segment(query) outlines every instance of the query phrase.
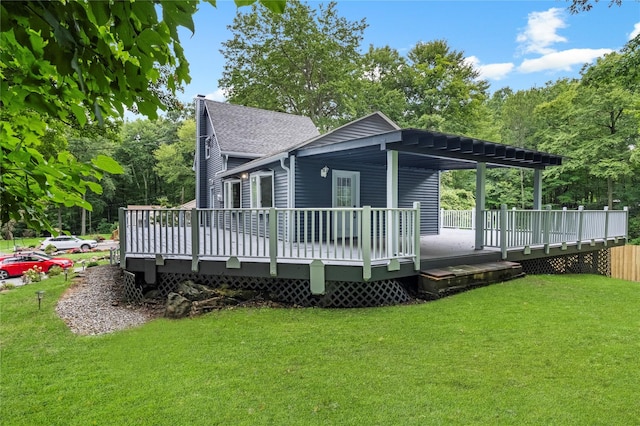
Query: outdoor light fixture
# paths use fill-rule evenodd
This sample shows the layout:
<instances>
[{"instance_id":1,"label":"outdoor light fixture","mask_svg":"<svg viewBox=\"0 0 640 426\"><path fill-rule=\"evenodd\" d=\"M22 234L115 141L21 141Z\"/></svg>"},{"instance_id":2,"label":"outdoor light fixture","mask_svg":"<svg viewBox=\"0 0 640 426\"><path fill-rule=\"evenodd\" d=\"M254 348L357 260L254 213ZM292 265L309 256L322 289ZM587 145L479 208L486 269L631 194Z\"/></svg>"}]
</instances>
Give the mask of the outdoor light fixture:
<instances>
[{"instance_id":1,"label":"outdoor light fixture","mask_svg":"<svg viewBox=\"0 0 640 426\"><path fill-rule=\"evenodd\" d=\"M69 268L64 268L64 273L65 281L69 280L68 279Z\"/></svg>"},{"instance_id":2,"label":"outdoor light fixture","mask_svg":"<svg viewBox=\"0 0 640 426\"><path fill-rule=\"evenodd\" d=\"M242 173L241 175L241 179L246 179L248 178L248 174L246 173Z\"/></svg>"},{"instance_id":3,"label":"outdoor light fixture","mask_svg":"<svg viewBox=\"0 0 640 426\"><path fill-rule=\"evenodd\" d=\"M43 290L38 290L40 291L36 291L36 292L38 303L39 311L41 308L41 301L44 295L45 291Z\"/></svg>"},{"instance_id":4,"label":"outdoor light fixture","mask_svg":"<svg viewBox=\"0 0 640 426\"><path fill-rule=\"evenodd\" d=\"M324 166L320 171L320 174L322 178L326 178L327 176L329 171L329 167L328 166Z\"/></svg>"}]
</instances>

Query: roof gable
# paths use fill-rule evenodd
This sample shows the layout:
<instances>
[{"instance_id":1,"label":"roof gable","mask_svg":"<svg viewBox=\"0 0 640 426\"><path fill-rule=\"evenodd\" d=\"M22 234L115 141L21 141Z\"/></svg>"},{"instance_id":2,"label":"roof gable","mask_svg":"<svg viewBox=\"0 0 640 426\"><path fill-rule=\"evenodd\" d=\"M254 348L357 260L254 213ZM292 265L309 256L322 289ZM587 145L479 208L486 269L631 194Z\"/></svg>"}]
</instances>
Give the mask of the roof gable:
<instances>
[{"instance_id":1,"label":"roof gable","mask_svg":"<svg viewBox=\"0 0 640 426\"><path fill-rule=\"evenodd\" d=\"M221 151L263 156L282 150L319 135L319 132L310 118L306 117L249 107L218 102L210 100L205 100L205 106Z\"/></svg>"},{"instance_id":2,"label":"roof gable","mask_svg":"<svg viewBox=\"0 0 640 426\"><path fill-rule=\"evenodd\" d=\"M400 129L401 128L381 112L375 112L359 119L350 122L327 133L313 139L295 148L312 148L335 144L342 142L354 140L366 137L380 134Z\"/></svg>"}]
</instances>

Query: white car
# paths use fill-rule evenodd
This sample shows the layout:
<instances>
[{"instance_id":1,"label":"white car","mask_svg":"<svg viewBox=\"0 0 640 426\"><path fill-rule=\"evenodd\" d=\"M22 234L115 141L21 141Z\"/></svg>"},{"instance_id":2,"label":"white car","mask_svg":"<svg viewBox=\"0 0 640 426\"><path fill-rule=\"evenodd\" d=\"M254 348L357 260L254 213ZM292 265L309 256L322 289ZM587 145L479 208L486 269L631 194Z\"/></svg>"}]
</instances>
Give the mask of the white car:
<instances>
[{"instance_id":1,"label":"white car","mask_svg":"<svg viewBox=\"0 0 640 426\"><path fill-rule=\"evenodd\" d=\"M83 251L88 251L89 249L97 247L97 241L93 240L87 240L78 238L74 236L64 236L59 236L46 238L41 244L39 249L44 250L47 246L52 245L58 250L64 250L79 249Z\"/></svg>"}]
</instances>

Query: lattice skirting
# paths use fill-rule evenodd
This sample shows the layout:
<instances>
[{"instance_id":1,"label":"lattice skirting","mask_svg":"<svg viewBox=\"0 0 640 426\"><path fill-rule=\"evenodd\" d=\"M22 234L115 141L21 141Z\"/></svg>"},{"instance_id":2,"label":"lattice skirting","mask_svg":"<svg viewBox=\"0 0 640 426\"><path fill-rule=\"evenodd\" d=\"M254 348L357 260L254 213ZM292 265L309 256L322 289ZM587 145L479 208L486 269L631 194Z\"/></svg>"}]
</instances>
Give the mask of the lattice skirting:
<instances>
[{"instance_id":1,"label":"lattice skirting","mask_svg":"<svg viewBox=\"0 0 640 426\"><path fill-rule=\"evenodd\" d=\"M161 297L165 297L171 292L175 290L180 282L188 280L215 288L222 287L260 291L273 300L303 306L315 306L331 308L341 308L364 307L390 305L409 302L411 298L404 286L398 280L385 280L365 283L355 282L341 282L332 281L326 283L326 293L322 295L311 295L309 280L246 277L212 276L193 274L179 274L169 273L158 275L157 289ZM130 273L125 271L125 283L126 295L133 301L142 300L142 287L135 288L135 275ZM134 275L133 279L127 276Z\"/></svg>"},{"instance_id":2,"label":"lattice skirting","mask_svg":"<svg viewBox=\"0 0 640 426\"><path fill-rule=\"evenodd\" d=\"M597 274L607 276L611 276L611 257L609 248L597 251L582 253L519 261L523 267L523 271L527 274L578 274L582 273Z\"/></svg>"},{"instance_id":3,"label":"lattice skirting","mask_svg":"<svg viewBox=\"0 0 640 426\"><path fill-rule=\"evenodd\" d=\"M143 299L143 292L142 288L136 284L136 274L124 270L123 273L124 295L125 299L130 302L137 303L141 303Z\"/></svg>"}]
</instances>

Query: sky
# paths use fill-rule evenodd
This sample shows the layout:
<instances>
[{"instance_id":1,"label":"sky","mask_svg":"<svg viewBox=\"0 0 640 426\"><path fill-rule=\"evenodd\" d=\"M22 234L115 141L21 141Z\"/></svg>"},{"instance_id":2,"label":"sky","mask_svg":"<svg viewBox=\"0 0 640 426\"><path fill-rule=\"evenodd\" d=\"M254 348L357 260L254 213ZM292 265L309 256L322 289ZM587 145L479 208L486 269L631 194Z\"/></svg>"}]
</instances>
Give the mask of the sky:
<instances>
[{"instance_id":1,"label":"sky","mask_svg":"<svg viewBox=\"0 0 640 426\"><path fill-rule=\"evenodd\" d=\"M338 0L339 14L351 22L365 18L368 25L361 46L363 53L371 45L377 47L390 46L404 55L418 42L445 39L452 49L463 52L466 57L489 83L491 92L507 86L515 90L543 87L546 82L568 77L578 77L582 66L609 52L621 49L629 40L640 32L640 0L623 0L622 6L608 6L610 0L602 0L590 11L572 15L565 8L571 3L561 0L513 1L438 1ZM196 95L201 94L211 99L223 101L224 96L218 85L224 66L224 58L220 52L223 42L233 37L228 28L236 14L250 11L248 7L237 8L232 0L217 0L217 7L202 3L194 16L195 34L187 30L181 32L181 42L190 65L191 81L179 97L184 102L191 102ZM322 2L309 0L310 5L316 7Z\"/></svg>"}]
</instances>

